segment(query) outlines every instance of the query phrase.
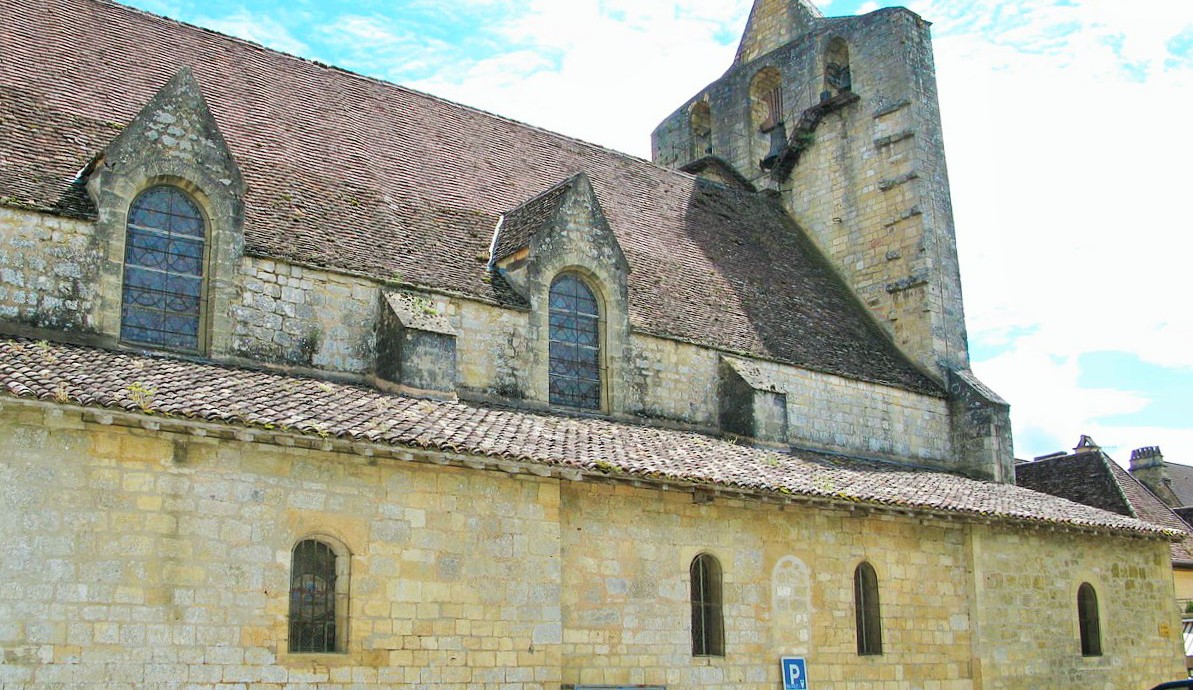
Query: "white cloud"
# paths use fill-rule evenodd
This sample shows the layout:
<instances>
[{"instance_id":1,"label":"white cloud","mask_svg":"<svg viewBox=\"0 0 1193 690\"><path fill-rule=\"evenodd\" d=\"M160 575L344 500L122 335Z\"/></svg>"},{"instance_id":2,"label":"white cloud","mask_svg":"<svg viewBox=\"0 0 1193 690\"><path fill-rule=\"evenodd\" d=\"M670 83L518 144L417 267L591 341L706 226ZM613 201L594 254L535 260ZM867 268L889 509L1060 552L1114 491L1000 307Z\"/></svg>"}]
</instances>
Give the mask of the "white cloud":
<instances>
[{"instance_id":1,"label":"white cloud","mask_svg":"<svg viewBox=\"0 0 1193 690\"><path fill-rule=\"evenodd\" d=\"M279 22L268 16L252 13L243 8L230 15L217 18L209 18L201 17L196 19L196 23L216 31L234 36L257 43L276 50L295 55L309 55L310 49L304 42L297 39Z\"/></svg>"},{"instance_id":2,"label":"white cloud","mask_svg":"<svg viewBox=\"0 0 1193 690\"><path fill-rule=\"evenodd\" d=\"M457 68L447 69L410 85L533 124L648 158L650 133L654 125L718 75L731 63L737 40L724 41L726 15L743 27L749 1L676 0L645 3L628 0L575 0L564 4L551 0L531 0L523 10L490 28L512 47L509 52ZM547 56L540 60L529 59L531 55ZM740 27L731 32L735 40Z\"/></svg>"},{"instance_id":3,"label":"white cloud","mask_svg":"<svg viewBox=\"0 0 1193 690\"><path fill-rule=\"evenodd\" d=\"M1160 435L1182 445L1165 451L1193 464L1193 431L1115 427L1095 422L1099 416L1136 410L1147 403L1146 382L1124 380L1117 390L1089 390L1078 385L1078 356L1083 352L1120 351L1164 367L1193 368L1193 320L1184 257L1193 229L1185 203L1189 195L1187 161L1193 158L1193 139L1185 135L1193 76L1186 60L1172 60L1169 43L1193 24L1193 3L1156 1L1144 7L1130 3L1081 0L1070 5L982 0L959 10L954 4L929 2L919 9L936 23L936 53L971 339L1010 348L974 368L1011 402L1019 453L1031 455L1071 446L1082 432L1132 447L1156 443ZM1063 443L1055 448L1038 445L1051 436ZM1155 435L1128 440L1127 432Z\"/></svg>"}]
</instances>

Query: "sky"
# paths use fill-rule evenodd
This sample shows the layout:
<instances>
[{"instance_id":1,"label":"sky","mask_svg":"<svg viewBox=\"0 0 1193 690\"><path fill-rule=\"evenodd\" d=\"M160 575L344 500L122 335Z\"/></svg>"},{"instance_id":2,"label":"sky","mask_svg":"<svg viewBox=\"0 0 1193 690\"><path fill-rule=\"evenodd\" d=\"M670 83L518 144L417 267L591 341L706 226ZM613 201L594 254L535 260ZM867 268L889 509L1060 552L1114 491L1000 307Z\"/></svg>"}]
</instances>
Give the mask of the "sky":
<instances>
[{"instance_id":1,"label":"sky","mask_svg":"<svg viewBox=\"0 0 1193 690\"><path fill-rule=\"evenodd\" d=\"M1193 465L1193 301L1192 222L1188 207L1193 192L1193 0L909 0L904 4L931 21L973 370L1011 404L1016 457L1025 459L1075 446L1086 433L1122 464L1136 447L1159 445L1167 460ZM654 125L730 67L751 0L360 0L353 2L238 0L132 0L137 7L429 93L648 159ZM864 0L820 0L817 4L827 16L847 16L901 3Z\"/></svg>"}]
</instances>

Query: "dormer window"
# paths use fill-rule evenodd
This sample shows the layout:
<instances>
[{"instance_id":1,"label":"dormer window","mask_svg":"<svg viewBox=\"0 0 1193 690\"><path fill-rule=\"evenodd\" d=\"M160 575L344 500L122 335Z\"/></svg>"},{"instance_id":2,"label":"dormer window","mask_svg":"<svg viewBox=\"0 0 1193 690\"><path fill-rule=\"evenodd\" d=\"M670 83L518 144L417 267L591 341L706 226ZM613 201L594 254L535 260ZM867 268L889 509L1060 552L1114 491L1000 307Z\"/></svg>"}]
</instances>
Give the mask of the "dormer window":
<instances>
[{"instance_id":1,"label":"dormer window","mask_svg":"<svg viewBox=\"0 0 1193 690\"><path fill-rule=\"evenodd\" d=\"M188 351L200 351L201 320L207 225L204 216L194 201L179 188L167 184L152 187L138 195L130 206L126 227L120 337L124 342Z\"/></svg>"},{"instance_id":2,"label":"dormer window","mask_svg":"<svg viewBox=\"0 0 1193 690\"><path fill-rule=\"evenodd\" d=\"M601 409L601 389L600 309L596 296L580 277L571 273L563 273L551 283L549 298L549 392L551 404L584 409Z\"/></svg>"}]
</instances>

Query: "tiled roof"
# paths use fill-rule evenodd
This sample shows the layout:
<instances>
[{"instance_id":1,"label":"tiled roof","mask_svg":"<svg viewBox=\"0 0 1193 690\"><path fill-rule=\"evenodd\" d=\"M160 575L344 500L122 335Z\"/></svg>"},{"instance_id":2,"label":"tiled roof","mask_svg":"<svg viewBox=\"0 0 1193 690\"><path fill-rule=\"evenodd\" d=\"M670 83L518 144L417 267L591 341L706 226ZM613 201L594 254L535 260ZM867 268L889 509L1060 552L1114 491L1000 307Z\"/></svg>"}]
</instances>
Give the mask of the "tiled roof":
<instances>
[{"instance_id":1,"label":"tiled roof","mask_svg":"<svg viewBox=\"0 0 1193 690\"><path fill-rule=\"evenodd\" d=\"M1120 514L1138 518L1166 528L1186 533L1185 538L1171 543L1172 560L1184 563L1193 563L1193 528L1169 508L1147 488L1101 451L1095 450L1056 457L1052 457L1016 465L1016 481L1021 486Z\"/></svg>"},{"instance_id":2,"label":"tiled roof","mask_svg":"<svg viewBox=\"0 0 1193 690\"><path fill-rule=\"evenodd\" d=\"M943 391L898 352L777 203L761 194L730 189L632 157L389 84L271 51L256 45L100 0L6 0L0 7L0 203L73 215L95 213L73 178L182 66L191 66L245 180L245 247L251 253L359 272L503 302L517 299L487 272L486 261L498 217L580 171L586 172L629 264L629 321L639 330L935 395Z\"/></svg>"},{"instance_id":3,"label":"tiled roof","mask_svg":"<svg viewBox=\"0 0 1193 690\"><path fill-rule=\"evenodd\" d=\"M1166 477L1170 480L1169 487L1181 502L1182 506L1193 506L1193 467L1165 461L1164 465Z\"/></svg>"},{"instance_id":4,"label":"tiled roof","mask_svg":"<svg viewBox=\"0 0 1193 690\"><path fill-rule=\"evenodd\" d=\"M620 477L695 483L776 496L800 496L983 518L1066 525L1159 535L1166 531L1154 525L1007 484L981 482L938 472L874 461L806 451L780 453L737 444L689 432L626 424L595 418L561 416L451 402L414 399L363 387L148 354L135 354L28 340L0 338L0 395L123 411L163 420L191 420L393 446L517 460L538 465Z\"/></svg>"},{"instance_id":5,"label":"tiled roof","mask_svg":"<svg viewBox=\"0 0 1193 690\"><path fill-rule=\"evenodd\" d=\"M493 251L494 260L499 261L523 248L527 247L532 237L546 223L556 211L575 181L574 176L528 201L503 215Z\"/></svg>"}]
</instances>

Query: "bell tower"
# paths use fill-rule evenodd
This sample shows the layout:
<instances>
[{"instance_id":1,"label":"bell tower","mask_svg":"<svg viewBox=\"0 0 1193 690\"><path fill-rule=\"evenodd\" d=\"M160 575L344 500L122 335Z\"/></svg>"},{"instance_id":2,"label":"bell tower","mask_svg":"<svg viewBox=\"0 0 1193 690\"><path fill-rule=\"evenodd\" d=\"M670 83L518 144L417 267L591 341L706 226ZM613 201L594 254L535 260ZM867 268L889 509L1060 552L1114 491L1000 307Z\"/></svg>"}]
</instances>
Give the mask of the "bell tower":
<instances>
[{"instance_id":1,"label":"bell tower","mask_svg":"<svg viewBox=\"0 0 1193 690\"><path fill-rule=\"evenodd\" d=\"M986 399L992 409L1006 410L1005 403L974 379L970 370L954 226L940 120L929 23L905 8L888 8L853 17L825 18L808 0L755 0L733 64L721 78L706 87L660 124L652 135L654 161L693 172L731 168L761 192L774 194L902 352L952 391L965 391L967 406ZM962 440L962 445L975 443L1000 457L1001 472L1014 477L1006 411L988 418Z\"/></svg>"}]
</instances>

